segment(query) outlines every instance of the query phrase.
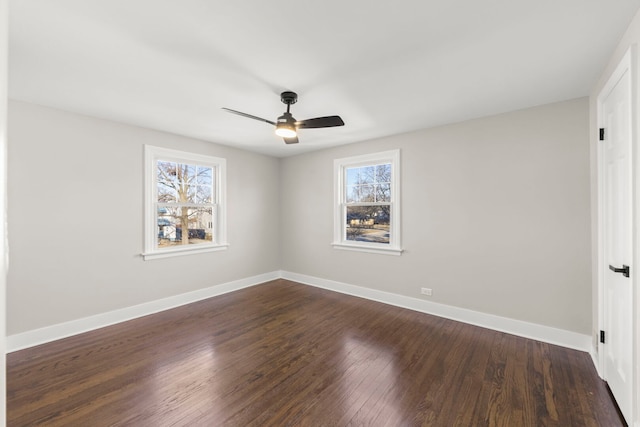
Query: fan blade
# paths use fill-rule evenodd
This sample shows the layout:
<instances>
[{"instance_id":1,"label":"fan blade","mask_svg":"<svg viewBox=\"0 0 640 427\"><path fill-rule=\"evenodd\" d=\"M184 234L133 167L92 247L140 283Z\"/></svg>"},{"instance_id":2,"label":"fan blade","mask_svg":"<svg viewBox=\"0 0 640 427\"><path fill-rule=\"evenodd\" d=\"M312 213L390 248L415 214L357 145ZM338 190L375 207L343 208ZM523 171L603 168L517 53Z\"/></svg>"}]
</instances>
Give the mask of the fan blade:
<instances>
[{"instance_id":1,"label":"fan blade","mask_svg":"<svg viewBox=\"0 0 640 427\"><path fill-rule=\"evenodd\" d=\"M344 124L343 120L338 116L329 116L325 117L321 117L303 120L296 122L296 128L323 128L330 127L343 126Z\"/></svg>"},{"instance_id":2,"label":"fan blade","mask_svg":"<svg viewBox=\"0 0 640 427\"><path fill-rule=\"evenodd\" d=\"M226 111L237 115L256 120L268 123L275 126L276 124L275 122L262 118L245 113L234 110L228 108L222 107L222 109Z\"/></svg>"},{"instance_id":3,"label":"fan blade","mask_svg":"<svg viewBox=\"0 0 640 427\"><path fill-rule=\"evenodd\" d=\"M285 143L288 144L297 144L299 141L297 136L289 138L283 138Z\"/></svg>"}]
</instances>

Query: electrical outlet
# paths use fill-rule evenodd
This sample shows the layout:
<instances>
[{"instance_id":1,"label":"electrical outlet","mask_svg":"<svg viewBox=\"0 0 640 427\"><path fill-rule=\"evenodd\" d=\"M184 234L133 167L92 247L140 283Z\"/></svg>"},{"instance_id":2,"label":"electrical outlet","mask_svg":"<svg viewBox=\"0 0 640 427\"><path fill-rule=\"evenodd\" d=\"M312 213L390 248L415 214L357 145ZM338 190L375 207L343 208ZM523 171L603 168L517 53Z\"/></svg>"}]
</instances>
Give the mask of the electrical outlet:
<instances>
[{"instance_id":1,"label":"electrical outlet","mask_svg":"<svg viewBox=\"0 0 640 427\"><path fill-rule=\"evenodd\" d=\"M432 294L432 289L430 288L423 288L425 287L421 288L421 294L429 296L433 295Z\"/></svg>"}]
</instances>

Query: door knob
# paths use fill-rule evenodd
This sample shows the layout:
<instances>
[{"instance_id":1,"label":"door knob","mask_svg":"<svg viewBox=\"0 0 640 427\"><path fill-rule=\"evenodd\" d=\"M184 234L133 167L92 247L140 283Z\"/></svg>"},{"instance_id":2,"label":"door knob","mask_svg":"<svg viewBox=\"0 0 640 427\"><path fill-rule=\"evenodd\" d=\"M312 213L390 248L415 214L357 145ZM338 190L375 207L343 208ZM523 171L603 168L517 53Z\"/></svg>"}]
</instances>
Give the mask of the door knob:
<instances>
[{"instance_id":1,"label":"door knob","mask_svg":"<svg viewBox=\"0 0 640 427\"><path fill-rule=\"evenodd\" d=\"M626 277L630 277L630 270L629 266L625 265L622 266L622 268L617 268L611 265L609 265L610 270L616 273L621 273Z\"/></svg>"}]
</instances>

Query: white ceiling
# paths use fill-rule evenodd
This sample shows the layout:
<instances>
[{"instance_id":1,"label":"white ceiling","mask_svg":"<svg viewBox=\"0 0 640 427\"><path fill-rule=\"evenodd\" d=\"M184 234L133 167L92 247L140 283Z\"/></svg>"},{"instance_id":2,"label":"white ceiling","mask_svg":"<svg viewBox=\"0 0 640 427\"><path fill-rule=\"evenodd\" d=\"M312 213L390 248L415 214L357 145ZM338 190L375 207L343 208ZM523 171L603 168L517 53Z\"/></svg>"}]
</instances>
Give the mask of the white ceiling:
<instances>
[{"instance_id":1,"label":"white ceiling","mask_svg":"<svg viewBox=\"0 0 640 427\"><path fill-rule=\"evenodd\" d=\"M640 5L640 0L405 0L383 1L357 0L226 0L18 0L10 2L9 97L278 156L284 156L588 95L620 37ZM300 130L300 144L286 146L270 125L224 112L222 106L274 120L286 109L278 94L284 90L296 91L300 98L290 111L299 119L338 114L347 124L340 128Z\"/></svg>"}]
</instances>

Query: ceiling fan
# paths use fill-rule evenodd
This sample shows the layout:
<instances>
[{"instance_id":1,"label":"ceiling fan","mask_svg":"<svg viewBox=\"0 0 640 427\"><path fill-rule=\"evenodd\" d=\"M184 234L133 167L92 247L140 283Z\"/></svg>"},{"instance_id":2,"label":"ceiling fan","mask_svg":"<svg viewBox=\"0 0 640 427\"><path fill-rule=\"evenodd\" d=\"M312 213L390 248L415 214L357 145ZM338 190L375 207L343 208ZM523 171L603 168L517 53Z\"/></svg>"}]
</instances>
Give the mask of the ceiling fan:
<instances>
[{"instance_id":1,"label":"ceiling fan","mask_svg":"<svg viewBox=\"0 0 640 427\"><path fill-rule=\"evenodd\" d=\"M330 116L314 118L297 121L290 112L290 105L297 103L297 94L290 91L281 92L281 101L288 106L285 113L281 116L275 122L262 118L238 111L223 107L222 109L228 112L256 120L265 122L275 126L275 131L276 135L283 137L285 144L294 144L299 142L297 135L298 129L311 128L321 128L343 126L345 122L338 116Z\"/></svg>"}]
</instances>

